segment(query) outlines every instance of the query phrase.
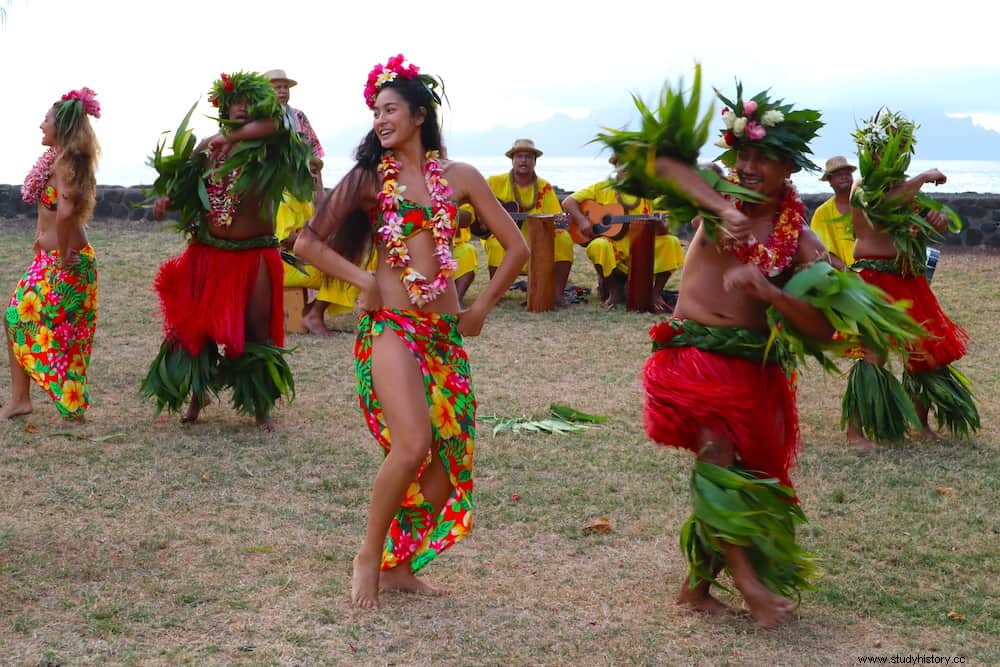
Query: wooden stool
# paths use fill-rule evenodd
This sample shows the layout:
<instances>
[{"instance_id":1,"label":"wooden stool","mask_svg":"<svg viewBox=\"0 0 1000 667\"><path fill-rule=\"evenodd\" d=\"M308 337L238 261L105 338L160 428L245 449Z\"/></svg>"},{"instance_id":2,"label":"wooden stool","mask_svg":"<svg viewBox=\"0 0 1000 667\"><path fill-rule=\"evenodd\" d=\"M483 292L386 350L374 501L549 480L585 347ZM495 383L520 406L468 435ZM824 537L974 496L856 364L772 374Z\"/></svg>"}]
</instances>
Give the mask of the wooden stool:
<instances>
[{"instance_id":1,"label":"wooden stool","mask_svg":"<svg viewBox=\"0 0 1000 667\"><path fill-rule=\"evenodd\" d=\"M556 298L553 282L554 256L554 215L538 216L533 215L525 220L528 244L531 250L528 268L527 311L532 312L542 312L554 310Z\"/></svg>"},{"instance_id":2,"label":"wooden stool","mask_svg":"<svg viewBox=\"0 0 1000 667\"><path fill-rule=\"evenodd\" d=\"M641 312L651 312L653 308L652 296L656 222L642 220L629 225L630 258L627 284L626 309L630 311Z\"/></svg>"},{"instance_id":3,"label":"wooden stool","mask_svg":"<svg viewBox=\"0 0 1000 667\"><path fill-rule=\"evenodd\" d=\"M288 333L305 333L306 329L303 323L303 313L306 303L306 288L294 287L284 288L283 294L284 298L284 319L285 331Z\"/></svg>"}]
</instances>

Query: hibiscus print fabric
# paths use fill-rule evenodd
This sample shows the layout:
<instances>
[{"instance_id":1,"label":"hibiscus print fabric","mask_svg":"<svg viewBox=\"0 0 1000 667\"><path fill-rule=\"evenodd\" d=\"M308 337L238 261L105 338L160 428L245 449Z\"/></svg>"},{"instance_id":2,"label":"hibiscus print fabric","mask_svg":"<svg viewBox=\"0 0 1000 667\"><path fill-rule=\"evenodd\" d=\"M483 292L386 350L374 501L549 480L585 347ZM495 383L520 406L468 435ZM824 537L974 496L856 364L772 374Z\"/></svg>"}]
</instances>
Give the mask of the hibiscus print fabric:
<instances>
[{"instance_id":1,"label":"hibiscus print fabric","mask_svg":"<svg viewBox=\"0 0 1000 667\"><path fill-rule=\"evenodd\" d=\"M392 309L363 313L360 319L355 349L357 384L360 405L370 430L387 455L391 447L391 437L372 383L372 343L378 336L389 332L398 336L413 353L421 370L432 429L432 446L416 478L408 488L399 511L391 523L382 557L382 569L391 569L409 560L412 571L417 572L439 554L466 536L472 528L473 463L476 403L467 356L457 329L457 317L453 315ZM434 454L438 455L449 475L453 490L441 511L434 517L432 505L424 497L420 480Z\"/></svg>"},{"instance_id":2,"label":"hibiscus print fabric","mask_svg":"<svg viewBox=\"0 0 1000 667\"><path fill-rule=\"evenodd\" d=\"M89 389L87 373L96 325L98 297L96 260L93 248L89 244L78 252L76 265L66 270L59 268L58 252L40 251L17 285L6 310L7 336L17 362L34 381L51 397L61 416L70 419L82 417L89 404Z\"/></svg>"}]
</instances>

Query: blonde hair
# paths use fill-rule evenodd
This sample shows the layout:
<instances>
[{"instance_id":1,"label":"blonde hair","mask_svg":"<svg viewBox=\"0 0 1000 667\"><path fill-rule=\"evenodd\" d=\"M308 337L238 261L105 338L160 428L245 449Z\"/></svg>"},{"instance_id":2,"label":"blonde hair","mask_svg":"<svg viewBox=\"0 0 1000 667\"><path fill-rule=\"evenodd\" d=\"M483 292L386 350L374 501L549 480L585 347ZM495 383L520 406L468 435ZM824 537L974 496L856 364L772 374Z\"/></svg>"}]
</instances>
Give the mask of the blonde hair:
<instances>
[{"instance_id":1,"label":"blonde hair","mask_svg":"<svg viewBox=\"0 0 1000 667\"><path fill-rule=\"evenodd\" d=\"M83 223L90 218L96 203L96 171L100 148L95 134L86 114L80 114L77 118L61 124L56 121L56 130L59 153L52 170L61 176L61 183L66 195L76 202L75 216L78 222ZM57 102L53 106L54 112L62 102Z\"/></svg>"}]
</instances>

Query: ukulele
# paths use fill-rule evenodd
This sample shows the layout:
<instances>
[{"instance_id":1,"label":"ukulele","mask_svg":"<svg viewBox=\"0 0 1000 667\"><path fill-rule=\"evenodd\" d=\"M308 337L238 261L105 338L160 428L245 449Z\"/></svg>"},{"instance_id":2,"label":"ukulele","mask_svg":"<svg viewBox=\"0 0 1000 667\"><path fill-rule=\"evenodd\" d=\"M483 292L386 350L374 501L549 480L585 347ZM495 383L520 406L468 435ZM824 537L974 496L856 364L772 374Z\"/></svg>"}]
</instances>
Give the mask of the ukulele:
<instances>
[{"instance_id":1,"label":"ukulele","mask_svg":"<svg viewBox=\"0 0 1000 667\"><path fill-rule=\"evenodd\" d=\"M576 225L571 225L569 231L572 238L579 245L585 246L594 238L601 236L616 240L623 239L628 230L628 225L632 223L646 223L653 222L664 223L667 219L667 215L660 213L636 214L624 214L624 208L619 204L602 205L589 200L580 204L581 211L591 222L592 237L584 236L578 229Z\"/></svg>"}]
</instances>

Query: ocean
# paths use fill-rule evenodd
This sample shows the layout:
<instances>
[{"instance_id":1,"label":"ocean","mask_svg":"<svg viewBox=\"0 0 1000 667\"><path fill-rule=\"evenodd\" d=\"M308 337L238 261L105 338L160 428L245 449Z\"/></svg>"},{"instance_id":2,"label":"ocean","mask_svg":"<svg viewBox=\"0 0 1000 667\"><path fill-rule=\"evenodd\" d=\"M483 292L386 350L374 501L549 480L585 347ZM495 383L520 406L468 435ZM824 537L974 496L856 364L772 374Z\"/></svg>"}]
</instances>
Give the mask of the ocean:
<instances>
[{"instance_id":1,"label":"ocean","mask_svg":"<svg viewBox=\"0 0 1000 667\"><path fill-rule=\"evenodd\" d=\"M1000 194L1000 161L940 160L914 160L911 165L911 174L934 167L940 169L949 179L943 186L928 186L923 190L929 194L970 192ZM609 177L612 170L606 159L599 157L566 157L543 155L539 160L536 167L538 175L562 190L573 191ZM150 185L157 176L151 168L131 162L116 162L112 160L101 160L97 176L99 185ZM453 154L453 158L473 165L486 176L509 171L511 164L509 159L503 156L476 157ZM351 158L327 155L323 172L325 186L332 187L353 165ZM801 193L831 193L828 184L819 180L819 174L800 173L793 176L793 180ZM7 165L12 168L0 170L8 180L0 179L0 183L20 184L24 172Z\"/></svg>"},{"instance_id":2,"label":"ocean","mask_svg":"<svg viewBox=\"0 0 1000 667\"><path fill-rule=\"evenodd\" d=\"M930 160L912 160L910 173L914 174L936 167L948 177L948 182L941 186L925 186L924 192L928 194L972 192L981 193L1000 193L1000 161ZM537 161L536 170L538 175L562 190L573 191L607 178L613 171L606 158L543 156ZM486 176L509 171L512 163L505 156L471 157L454 154L453 158L473 165ZM811 174L801 172L792 176L800 193L831 193L830 185L819 180L819 173ZM352 165L351 160L327 157L324 169L324 184L330 188Z\"/></svg>"}]
</instances>

